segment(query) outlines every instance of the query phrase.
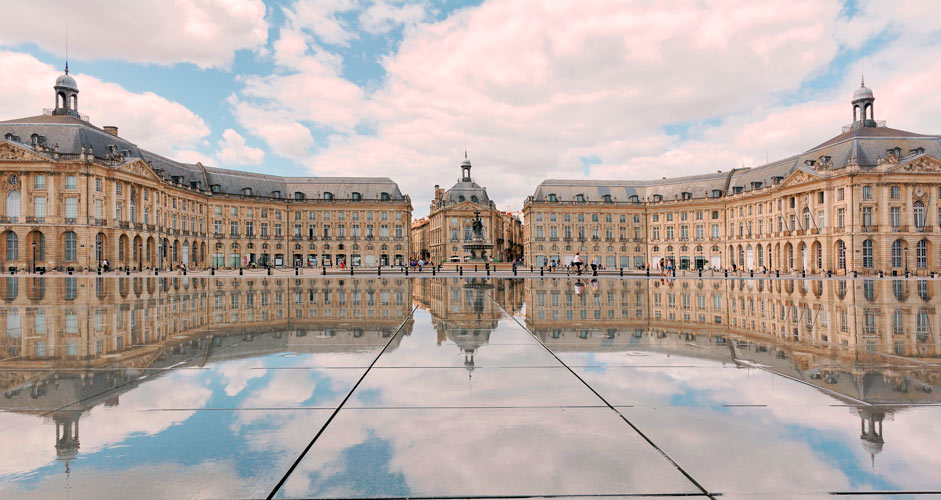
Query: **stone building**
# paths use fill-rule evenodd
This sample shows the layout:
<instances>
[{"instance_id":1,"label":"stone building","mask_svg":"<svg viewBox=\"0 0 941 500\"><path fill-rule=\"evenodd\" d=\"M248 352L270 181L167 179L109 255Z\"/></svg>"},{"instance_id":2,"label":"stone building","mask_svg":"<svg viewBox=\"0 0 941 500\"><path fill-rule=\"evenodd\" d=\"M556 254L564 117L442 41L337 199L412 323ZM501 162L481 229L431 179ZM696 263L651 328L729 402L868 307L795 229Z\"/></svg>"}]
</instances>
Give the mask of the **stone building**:
<instances>
[{"instance_id":1,"label":"stone building","mask_svg":"<svg viewBox=\"0 0 941 500\"><path fill-rule=\"evenodd\" d=\"M456 184L446 191L436 185L427 221L418 221L413 225L412 237L418 237L427 244L414 248L413 257L422 257L436 263L469 261L472 253L463 246L473 241L473 221L478 211L483 225L483 243L492 245L492 250L485 254L486 260L509 261L522 256L522 221L511 213L498 210L494 202L490 200L485 189L477 184L471 177L471 163L466 157L461 164L461 176Z\"/></svg>"},{"instance_id":2,"label":"stone building","mask_svg":"<svg viewBox=\"0 0 941 500\"><path fill-rule=\"evenodd\" d=\"M611 268L658 267L661 261L670 261L680 268L775 269L780 271L886 273L911 271L922 274L941 271L941 176L941 138L889 128L873 117L873 92L862 84L852 98L853 122L838 135L802 153L755 168L739 168L713 174L648 181L545 180L525 202L525 253L539 266L553 259L567 264L578 251L586 261L596 256L602 265Z\"/></svg>"},{"instance_id":3,"label":"stone building","mask_svg":"<svg viewBox=\"0 0 941 500\"><path fill-rule=\"evenodd\" d=\"M56 108L41 115L0 122L0 194L5 202L0 205L0 256L3 268L94 269L107 259L113 267L166 268L184 264L192 268L253 266L335 265L341 262L354 266L394 265L405 260L408 250L408 225L411 218L411 202L389 178L318 177L283 177L236 171L174 161L143 149L119 136L117 126L94 127L78 110L78 86L66 72L55 83Z\"/></svg>"}]
</instances>

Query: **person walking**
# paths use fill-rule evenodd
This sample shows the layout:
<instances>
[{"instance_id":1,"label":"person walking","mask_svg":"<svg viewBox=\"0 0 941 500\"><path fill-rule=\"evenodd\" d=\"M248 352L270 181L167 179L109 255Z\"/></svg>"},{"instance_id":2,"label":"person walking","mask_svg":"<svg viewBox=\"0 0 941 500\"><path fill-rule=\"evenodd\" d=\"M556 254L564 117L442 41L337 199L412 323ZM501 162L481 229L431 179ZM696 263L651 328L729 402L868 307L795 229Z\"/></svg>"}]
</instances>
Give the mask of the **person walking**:
<instances>
[{"instance_id":1,"label":"person walking","mask_svg":"<svg viewBox=\"0 0 941 500\"><path fill-rule=\"evenodd\" d=\"M596 274L599 267L599 260L597 256L594 256L591 260L590 264L593 274Z\"/></svg>"}]
</instances>

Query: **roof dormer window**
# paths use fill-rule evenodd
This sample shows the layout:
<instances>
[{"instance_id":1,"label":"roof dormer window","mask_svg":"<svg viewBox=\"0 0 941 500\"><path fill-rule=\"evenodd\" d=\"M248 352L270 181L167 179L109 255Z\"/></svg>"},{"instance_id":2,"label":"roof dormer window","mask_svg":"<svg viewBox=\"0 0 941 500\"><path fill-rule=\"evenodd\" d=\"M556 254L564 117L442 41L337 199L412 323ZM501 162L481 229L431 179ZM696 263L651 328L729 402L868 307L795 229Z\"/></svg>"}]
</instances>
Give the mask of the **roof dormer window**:
<instances>
[{"instance_id":1,"label":"roof dormer window","mask_svg":"<svg viewBox=\"0 0 941 500\"><path fill-rule=\"evenodd\" d=\"M548 201L553 202L557 202L558 200L557 195L554 193L550 193L548 196Z\"/></svg>"},{"instance_id":2,"label":"roof dormer window","mask_svg":"<svg viewBox=\"0 0 941 500\"><path fill-rule=\"evenodd\" d=\"M610 194L606 194L602 196L602 201L605 203L612 203L612 198Z\"/></svg>"},{"instance_id":3,"label":"roof dormer window","mask_svg":"<svg viewBox=\"0 0 941 500\"><path fill-rule=\"evenodd\" d=\"M241 189L241 194L245 196L251 196L252 194L252 188L248 187L246 187Z\"/></svg>"},{"instance_id":4,"label":"roof dormer window","mask_svg":"<svg viewBox=\"0 0 941 500\"><path fill-rule=\"evenodd\" d=\"M681 199L684 200L688 200L692 199L692 193L690 192L682 192L681 195Z\"/></svg>"},{"instance_id":5,"label":"roof dormer window","mask_svg":"<svg viewBox=\"0 0 941 500\"><path fill-rule=\"evenodd\" d=\"M636 195L631 195L630 198L631 203L639 203L639 196L635 194Z\"/></svg>"},{"instance_id":6,"label":"roof dormer window","mask_svg":"<svg viewBox=\"0 0 941 500\"><path fill-rule=\"evenodd\" d=\"M576 194L576 202L579 203L584 203L586 200L584 194Z\"/></svg>"},{"instance_id":7,"label":"roof dormer window","mask_svg":"<svg viewBox=\"0 0 941 500\"><path fill-rule=\"evenodd\" d=\"M280 190L275 190L271 192L271 197L274 198L281 198L281 194Z\"/></svg>"},{"instance_id":8,"label":"roof dormer window","mask_svg":"<svg viewBox=\"0 0 941 500\"><path fill-rule=\"evenodd\" d=\"M299 192L299 191L294 193L294 199L297 200L303 200L305 199L305 195L303 192Z\"/></svg>"},{"instance_id":9,"label":"roof dormer window","mask_svg":"<svg viewBox=\"0 0 941 500\"><path fill-rule=\"evenodd\" d=\"M362 200L362 196L361 193L357 192L352 192L351 197L352 200L354 201L358 201Z\"/></svg>"},{"instance_id":10,"label":"roof dormer window","mask_svg":"<svg viewBox=\"0 0 941 500\"><path fill-rule=\"evenodd\" d=\"M213 184L209 186L212 193L221 193L221 186L218 184Z\"/></svg>"},{"instance_id":11,"label":"roof dormer window","mask_svg":"<svg viewBox=\"0 0 941 500\"><path fill-rule=\"evenodd\" d=\"M653 197L653 201L655 202L659 202L663 201L663 196L660 194L654 194Z\"/></svg>"},{"instance_id":12,"label":"roof dormer window","mask_svg":"<svg viewBox=\"0 0 941 500\"><path fill-rule=\"evenodd\" d=\"M474 203L479 203L479 199L476 195L472 195L471 197L471 201Z\"/></svg>"},{"instance_id":13,"label":"roof dormer window","mask_svg":"<svg viewBox=\"0 0 941 500\"><path fill-rule=\"evenodd\" d=\"M391 198L390 194L387 192L382 192L380 195L380 200L383 201L389 201Z\"/></svg>"},{"instance_id":14,"label":"roof dormer window","mask_svg":"<svg viewBox=\"0 0 941 500\"><path fill-rule=\"evenodd\" d=\"M762 185L762 182L760 181L755 181L751 183L753 189L760 189Z\"/></svg>"},{"instance_id":15,"label":"roof dormer window","mask_svg":"<svg viewBox=\"0 0 941 500\"><path fill-rule=\"evenodd\" d=\"M323 195L323 199L326 200L333 200L334 198L334 197L333 193L329 192L324 192Z\"/></svg>"}]
</instances>

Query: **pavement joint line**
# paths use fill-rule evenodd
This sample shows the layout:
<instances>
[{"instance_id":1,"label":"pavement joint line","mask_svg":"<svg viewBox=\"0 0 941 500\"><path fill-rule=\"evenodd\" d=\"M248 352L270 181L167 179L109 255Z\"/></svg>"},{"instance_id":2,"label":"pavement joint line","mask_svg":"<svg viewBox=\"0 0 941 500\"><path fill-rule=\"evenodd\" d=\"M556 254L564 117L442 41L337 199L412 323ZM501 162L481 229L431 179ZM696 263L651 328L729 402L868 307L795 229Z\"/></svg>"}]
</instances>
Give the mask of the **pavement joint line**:
<instances>
[{"instance_id":1,"label":"pavement joint line","mask_svg":"<svg viewBox=\"0 0 941 500\"><path fill-rule=\"evenodd\" d=\"M488 294L488 298L522 328L535 338L547 351L551 355L564 366L581 382L604 403L609 408L613 411L639 435L666 459L705 495L710 498L715 498L710 493L670 456L656 444L632 422L628 419L613 405L609 402L574 370L564 363L559 357L522 323L514 316L508 313L505 308Z\"/></svg>"},{"instance_id":2,"label":"pavement joint line","mask_svg":"<svg viewBox=\"0 0 941 500\"><path fill-rule=\"evenodd\" d=\"M410 318L412 318L418 306L416 305L404 319L394 333L390 337L386 345L376 356L370 365L365 369L360 377L337 407L334 410L320 429L274 487L266 498L271 500L277 492L278 492L318 439L323 433L362 382L369 372L396 337L400 334L403 328Z\"/></svg>"},{"instance_id":3,"label":"pavement joint line","mask_svg":"<svg viewBox=\"0 0 941 500\"><path fill-rule=\"evenodd\" d=\"M579 494L542 494L520 495L461 495L429 496L406 496L367 497L371 500L503 500L557 498L622 498L626 497L635 498L689 497L694 498L708 496L701 493L681 492L683 493L613 493ZM320 500L349 500L351 497L316 497Z\"/></svg>"},{"instance_id":4,"label":"pavement joint line","mask_svg":"<svg viewBox=\"0 0 941 500\"><path fill-rule=\"evenodd\" d=\"M343 408L347 411L360 410L447 410L453 409L494 410L519 409L548 409L609 408L605 405L498 405L486 406L464 405L434 405L430 406L379 406L351 407ZM205 408L152 408L135 410L139 412L163 412L186 411L278 411L283 410L287 411L310 410L335 410L333 406L295 406L291 407L265 407L231 408L217 407Z\"/></svg>"}]
</instances>

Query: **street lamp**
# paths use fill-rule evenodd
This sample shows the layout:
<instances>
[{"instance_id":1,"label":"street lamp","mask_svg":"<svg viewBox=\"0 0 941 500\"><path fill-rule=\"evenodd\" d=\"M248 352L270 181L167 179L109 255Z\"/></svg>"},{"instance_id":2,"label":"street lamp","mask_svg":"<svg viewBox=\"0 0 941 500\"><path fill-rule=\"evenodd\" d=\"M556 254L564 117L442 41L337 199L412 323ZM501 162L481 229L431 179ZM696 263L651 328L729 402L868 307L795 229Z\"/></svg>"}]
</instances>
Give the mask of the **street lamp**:
<instances>
[{"instance_id":1,"label":"street lamp","mask_svg":"<svg viewBox=\"0 0 941 500\"><path fill-rule=\"evenodd\" d=\"M138 252L139 262L138 271L141 272L143 271L142 266L142 243L138 243Z\"/></svg>"},{"instance_id":2,"label":"street lamp","mask_svg":"<svg viewBox=\"0 0 941 500\"><path fill-rule=\"evenodd\" d=\"M36 271L36 243L35 239L32 243L32 261L33 259L32 271L35 275Z\"/></svg>"}]
</instances>

